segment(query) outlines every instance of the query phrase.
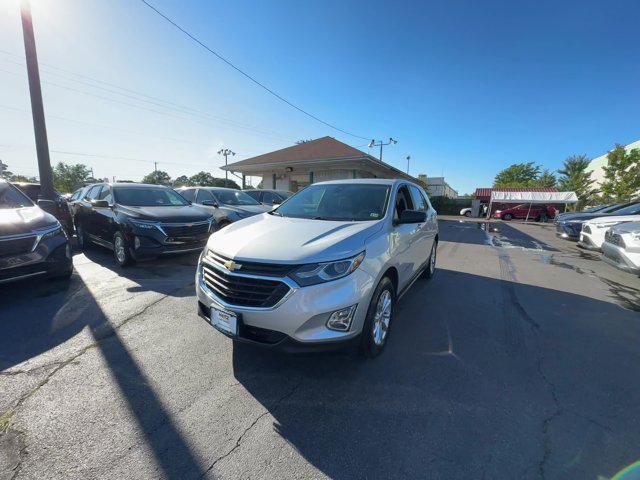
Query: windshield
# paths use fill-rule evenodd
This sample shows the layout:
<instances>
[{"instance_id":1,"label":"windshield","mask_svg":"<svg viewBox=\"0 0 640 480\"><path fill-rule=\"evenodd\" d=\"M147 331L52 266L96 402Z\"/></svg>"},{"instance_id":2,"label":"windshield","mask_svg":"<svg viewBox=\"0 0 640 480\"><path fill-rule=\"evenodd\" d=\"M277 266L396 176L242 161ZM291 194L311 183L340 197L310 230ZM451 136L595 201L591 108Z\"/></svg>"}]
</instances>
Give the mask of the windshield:
<instances>
[{"instance_id":1,"label":"windshield","mask_svg":"<svg viewBox=\"0 0 640 480\"><path fill-rule=\"evenodd\" d=\"M615 214L618 215L633 215L640 214L640 203L638 204L633 204L624 208L618 209L620 210L615 210Z\"/></svg>"},{"instance_id":2,"label":"windshield","mask_svg":"<svg viewBox=\"0 0 640 480\"><path fill-rule=\"evenodd\" d=\"M129 206L183 206L190 204L183 197L173 190L166 188L119 187L114 189L115 202L122 205Z\"/></svg>"},{"instance_id":3,"label":"windshield","mask_svg":"<svg viewBox=\"0 0 640 480\"><path fill-rule=\"evenodd\" d=\"M0 209L7 209L33 206L33 202L24 194L16 188L8 183L0 182Z\"/></svg>"},{"instance_id":4,"label":"windshield","mask_svg":"<svg viewBox=\"0 0 640 480\"><path fill-rule=\"evenodd\" d=\"M593 213L598 212L604 210L609 206L606 205L598 205L600 206L596 206L589 208L583 210L584 213Z\"/></svg>"},{"instance_id":5,"label":"windshield","mask_svg":"<svg viewBox=\"0 0 640 480\"><path fill-rule=\"evenodd\" d=\"M384 216L390 189L389 185L347 184L311 185L293 196L285 203L276 209L274 213L288 217L307 218L327 220L352 221L372 221L380 219Z\"/></svg>"},{"instance_id":6,"label":"windshield","mask_svg":"<svg viewBox=\"0 0 640 480\"><path fill-rule=\"evenodd\" d=\"M260 203L244 192L237 190L211 190L211 192L220 204L237 206L252 205L260 205Z\"/></svg>"}]
</instances>

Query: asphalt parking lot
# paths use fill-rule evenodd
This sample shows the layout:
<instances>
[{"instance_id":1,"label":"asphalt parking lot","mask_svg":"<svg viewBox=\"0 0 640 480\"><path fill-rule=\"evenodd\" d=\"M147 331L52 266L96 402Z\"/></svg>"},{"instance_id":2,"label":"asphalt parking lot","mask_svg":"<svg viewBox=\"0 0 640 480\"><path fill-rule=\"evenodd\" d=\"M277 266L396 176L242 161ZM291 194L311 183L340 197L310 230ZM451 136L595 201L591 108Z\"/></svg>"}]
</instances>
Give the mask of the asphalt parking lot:
<instances>
[{"instance_id":1,"label":"asphalt parking lot","mask_svg":"<svg viewBox=\"0 0 640 480\"><path fill-rule=\"evenodd\" d=\"M195 256L156 261L120 271L108 252L97 248L74 256L76 271L71 282L32 283L0 288L0 478L168 478L273 479L277 478L582 479L604 479L640 458L640 279L604 264L598 257L554 236L553 225L466 221L446 217L440 221L439 269L432 281L418 281L401 302L386 352L375 360L361 360L348 352L290 356L235 345L196 316L194 293Z\"/></svg>"}]
</instances>

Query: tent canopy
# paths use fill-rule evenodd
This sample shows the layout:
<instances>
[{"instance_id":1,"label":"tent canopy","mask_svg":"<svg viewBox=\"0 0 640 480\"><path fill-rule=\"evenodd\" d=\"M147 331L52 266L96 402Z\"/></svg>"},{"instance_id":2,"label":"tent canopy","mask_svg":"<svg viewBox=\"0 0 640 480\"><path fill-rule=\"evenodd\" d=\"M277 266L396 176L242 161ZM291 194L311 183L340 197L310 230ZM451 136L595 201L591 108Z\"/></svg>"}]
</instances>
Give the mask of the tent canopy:
<instances>
[{"instance_id":1,"label":"tent canopy","mask_svg":"<svg viewBox=\"0 0 640 480\"><path fill-rule=\"evenodd\" d=\"M519 191L515 192L501 191L492 191L491 196L490 203L516 203L539 204L568 203L577 203L578 199L575 193L570 191L560 192L527 192Z\"/></svg>"}]
</instances>

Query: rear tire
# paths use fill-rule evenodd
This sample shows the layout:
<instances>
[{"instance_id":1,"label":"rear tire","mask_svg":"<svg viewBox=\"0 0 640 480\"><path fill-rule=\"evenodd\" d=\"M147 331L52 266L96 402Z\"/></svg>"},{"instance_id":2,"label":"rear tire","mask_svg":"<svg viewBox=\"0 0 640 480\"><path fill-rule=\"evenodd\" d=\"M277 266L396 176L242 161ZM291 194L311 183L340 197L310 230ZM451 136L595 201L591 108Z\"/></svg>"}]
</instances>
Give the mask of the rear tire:
<instances>
[{"instance_id":1,"label":"rear tire","mask_svg":"<svg viewBox=\"0 0 640 480\"><path fill-rule=\"evenodd\" d=\"M512 214L505 214L501 216L501 219L506 221L510 221L513 217L512 218Z\"/></svg>"},{"instance_id":2,"label":"rear tire","mask_svg":"<svg viewBox=\"0 0 640 480\"><path fill-rule=\"evenodd\" d=\"M361 336L360 349L360 353L364 356L370 358L375 358L382 352L387 343L391 326L395 312L396 294L393 282L387 277L383 277L375 290L368 308Z\"/></svg>"},{"instance_id":3,"label":"rear tire","mask_svg":"<svg viewBox=\"0 0 640 480\"><path fill-rule=\"evenodd\" d=\"M135 263L130 251L130 247L124 236L121 231L119 231L114 234L114 239L113 243L114 249L114 257L116 261L121 267L125 267L131 265Z\"/></svg>"},{"instance_id":4,"label":"rear tire","mask_svg":"<svg viewBox=\"0 0 640 480\"><path fill-rule=\"evenodd\" d=\"M464 216L467 217L471 217L471 213L472 212L468 211L464 213Z\"/></svg>"}]
</instances>

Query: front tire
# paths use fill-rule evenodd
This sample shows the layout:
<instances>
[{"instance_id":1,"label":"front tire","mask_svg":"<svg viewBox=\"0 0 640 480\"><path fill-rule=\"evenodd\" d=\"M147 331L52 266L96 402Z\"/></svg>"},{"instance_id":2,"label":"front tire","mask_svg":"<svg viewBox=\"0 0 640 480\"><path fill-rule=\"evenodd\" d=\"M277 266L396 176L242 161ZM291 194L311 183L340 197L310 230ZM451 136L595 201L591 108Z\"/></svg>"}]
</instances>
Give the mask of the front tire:
<instances>
[{"instance_id":1,"label":"front tire","mask_svg":"<svg viewBox=\"0 0 640 480\"><path fill-rule=\"evenodd\" d=\"M464 216L467 217L471 217L471 213L472 212L468 211L464 213Z\"/></svg>"},{"instance_id":2,"label":"front tire","mask_svg":"<svg viewBox=\"0 0 640 480\"><path fill-rule=\"evenodd\" d=\"M433 277L435 273L436 268L437 252L437 248L438 242L436 238L433 244L431 252L429 257L427 266L422 275L424 278L429 279Z\"/></svg>"},{"instance_id":3,"label":"front tire","mask_svg":"<svg viewBox=\"0 0 640 480\"><path fill-rule=\"evenodd\" d=\"M114 256L116 261L121 267L125 267L131 265L135 262L131 254L129 245L121 231L115 232L113 245L114 247Z\"/></svg>"},{"instance_id":4,"label":"front tire","mask_svg":"<svg viewBox=\"0 0 640 480\"><path fill-rule=\"evenodd\" d=\"M501 216L501 219L506 221L510 221L513 217L512 218L512 214L505 214Z\"/></svg>"},{"instance_id":5,"label":"front tire","mask_svg":"<svg viewBox=\"0 0 640 480\"><path fill-rule=\"evenodd\" d=\"M85 232L83 225L79 222L76 226L77 245L80 250L86 250L90 244L90 240Z\"/></svg>"},{"instance_id":6,"label":"front tire","mask_svg":"<svg viewBox=\"0 0 640 480\"><path fill-rule=\"evenodd\" d=\"M375 290L369 305L361 337L360 352L363 355L370 358L375 358L382 352L387 343L391 325L395 312L396 295L395 288L392 282L388 277L383 277Z\"/></svg>"}]
</instances>

